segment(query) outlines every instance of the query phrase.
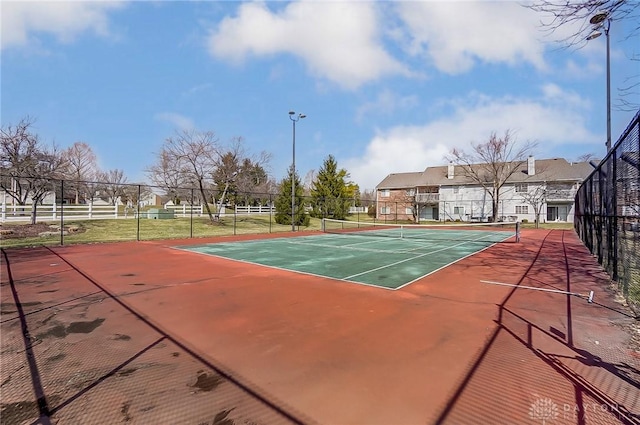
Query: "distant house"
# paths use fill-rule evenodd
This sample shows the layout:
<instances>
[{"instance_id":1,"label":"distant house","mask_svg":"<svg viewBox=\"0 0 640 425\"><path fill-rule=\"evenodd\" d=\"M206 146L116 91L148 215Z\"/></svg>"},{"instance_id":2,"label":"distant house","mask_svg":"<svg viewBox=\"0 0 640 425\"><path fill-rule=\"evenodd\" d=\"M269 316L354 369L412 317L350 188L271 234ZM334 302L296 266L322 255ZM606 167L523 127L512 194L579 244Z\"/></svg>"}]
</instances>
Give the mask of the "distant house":
<instances>
[{"instance_id":1,"label":"distant house","mask_svg":"<svg viewBox=\"0 0 640 425\"><path fill-rule=\"evenodd\" d=\"M161 195L154 193L149 193L149 194L141 199L140 200L140 205L141 207L148 206L162 206L164 202L163 203L164 199Z\"/></svg>"},{"instance_id":2,"label":"distant house","mask_svg":"<svg viewBox=\"0 0 640 425\"><path fill-rule=\"evenodd\" d=\"M492 199L482 186L466 175L462 166L450 164L446 166L429 167L421 172L396 173L388 175L376 187L376 197L377 205L376 218L380 220L439 221L488 221L492 215ZM535 210L540 210L540 222L572 222L574 213L574 200L576 192L581 183L593 170L593 166L587 162L569 162L565 159L559 158L537 160L531 155L507 181L501 190L497 216L499 221L516 221L527 220L533 222L536 217Z\"/></svg>"}]
</instances>

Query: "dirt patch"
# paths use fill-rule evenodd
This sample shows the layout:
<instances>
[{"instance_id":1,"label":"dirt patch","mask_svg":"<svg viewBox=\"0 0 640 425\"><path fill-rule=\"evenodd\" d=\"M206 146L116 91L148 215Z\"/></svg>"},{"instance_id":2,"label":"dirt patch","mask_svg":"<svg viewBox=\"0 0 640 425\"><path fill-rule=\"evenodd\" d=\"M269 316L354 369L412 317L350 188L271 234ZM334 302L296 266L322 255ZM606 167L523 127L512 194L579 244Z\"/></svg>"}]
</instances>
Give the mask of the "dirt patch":
<instances>
[{"instance_id":1,"label":"dirt patch","mask_svg":"<svg viewBox=\"0 0 640 425\"><path fill-rule=\"evenodd\" d=\"M105 318L99 318L92 321L84 321L72 322L66 327L61 324L57 324L43 333L37 335L37 339L43 339L48 337L65 338L68 334L75 333L90 333L98 327L104 322Z\"/></svg>"},{"instance_id":2,"label":"dirt patch","mask_svg":"<svg viewBox=\"0 0 640 425\"><path fill-rule=\"evenodd\" d=\"M222 378L214 374L209 374L203 371L199 371L195 381L193 381L188 385L198 389L198 390L208 392L214 389L223 382Z\"/></svg>"},{"instance_id":3,"label":"dirt patch","mask_svg":"<svg viewBox=\"0 0 640 425\"><path fill-rule=\"evenodd\" d=\"M12 225L0 225L0 230L3 239L17 239L37 237L42 233L51 232L59 233L60 229L59 226L52 225L44 223L38 223L34 224ZM74 225L72 226L65 226L65 233L81 233L86 230L81 226Z\"/></svg>"}]
</instances>

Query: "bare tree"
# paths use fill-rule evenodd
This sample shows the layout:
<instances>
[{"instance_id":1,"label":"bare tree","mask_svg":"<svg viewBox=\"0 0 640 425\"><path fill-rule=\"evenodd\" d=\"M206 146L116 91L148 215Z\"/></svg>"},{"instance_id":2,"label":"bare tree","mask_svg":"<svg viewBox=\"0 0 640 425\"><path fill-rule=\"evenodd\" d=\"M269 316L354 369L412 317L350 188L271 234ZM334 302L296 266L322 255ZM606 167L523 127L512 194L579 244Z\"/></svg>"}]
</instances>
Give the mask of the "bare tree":
<instances>
[{"instance_id":1,"label":"bare tree","mask_svg":"<svg viewBox=\"0 0 640 425\"><path fill-rule=\"evenodd\" d=\"M73 181L73 189L75 193L75 204L79 204L80 200L81 192L84 191L86 196L86 182L94 180L98 171L96 155L88 144L84 142L76 142L62 153L66 159L67 165L66 175Z\"/></svg>"},{"instance_id":2,"label":"bare tree","mask_svg":"<svg viewBox=\"0 0 640 425\"><path fill-rule=\"evenodd\" d=\"M187 182L194 185L200 193L210 220L214 223L215 219L208 203L209 197L206 192L210 189L209 180L215 170L219 155L218 150L218 140L212 131L200 132L194 130L182 130L166 140L163 146L161 160L165 159L173 164L173 168L178 174L180 181Z\"/></svg>"},{"instance_id":3,"label":"bare tree","mask_svg":"<svg viewBox=\"0 0 640 425\"><path fill-rule=\"evenodd\" d=\"M101 189L106 195L110 204L115 206L119 200L125 196L125 189L127 182L127 178L124 174L124 171L120 169L113 169L108 171L101 173L100 178L104 183L101 184Z\"/></svg>"},{"instance_id":4,"label":"bare tree","mask_svg":"<svg viewBox=\"0 0 640 425\"><path fill-rule=\"evenodd\" d=\"M635 0L575 0L571 1L563 0L536 0L524 6L542 14L541 26L549 33L553 33L564 27L570 27L575 28L573 32L558 40L569 46L582 46L586 43L586 39L593 29L590 19L598 12L605 10L609 13L609 17L614 21L628 20L632 23L630 31L626 36L631 37L640 33L640 25L638 19L638 13L640 9L640 3Z\"/></svg>"},{"instance_id":5,"label":"bare tree","mask_svg":"<svg viewBox=\"0 0 640 425\"><path fill-rule=\"evenodd\" d=\"M588 162L593 160L596 159L596 155L593 153L586 153L581 155L580 155L576 158L575 162Z\"/></svg>"},{"instance_id":6,"label":"bare tree","mask_svg":"<svg viewBox=\"0 0 640 425\"><path fill-rule=\"evenodd\" d=\"M401 208L405 208L405 214L407 209L411 209L411 221L416 222L417 224L418 220L419 206L416 200L415 189L406 189L404 194L399 198L399 202L396 204L399 204ZM396 206L397 211L398 206Z\"/></svg>"},{"instance_id":7,"label":"bare tree","mask_svg":"<svg viewBox=\"0 0 640 425\"><path fill-rule=\"evenodd\" d=\"M177 159L171 156L173 154L163 147L157 155L157 162L151 166L146 168L146 172L151 181L156 185L161 187L166 191L166 195L172 200L174 204L178 204L180 199L187 196L184 187L190 188L194 186L193 182L189 180L189 175L185 173L181 169L177 167Z\"/></svg>"},{"instance_id":8,"label":"bare tree","mask_svg":"<svg viewBox=\"0 0 640 425\"><path fill-rule=\"evenodd\" d=\"M532 190L525 192L520 193L523 200L533 208L535 216L535 227L539 229L540 217L542 208L546 202L547 198L547 188L546 184L544 185L539 185L535 186Z\"/></svg>"},{"instance_id":9,"label":"bare tree","mask_svg":"<svg viewBox=\"0 0 640 425\"><path fill-rule=\"evenodd\" d=\"M129 184L123 186L121 193L121 200L133 206L138 210L139 209L141 200L148 196L152 194L152 192L149 186L139 183L135 183Z\"/></svg>"},{"instance_id":10,"label":"bare tree","mask_svg":"<svg viewBox=\"0 0 640 425\"><path fill-rule=\"evenodd\" d=\"M556 33L561 28L568 27L573 29L568 35L560 37L559 42L568 47L582 48L586 43L588 35L594 30L594 25L590 24L590 19L599 12L606 11L610 22L620 22L625 21L630 22L628 32L620 38L625 39L640 36L640 2L635 0L535 0L531 3L528 3L524 6L541 13L542 17L541 24L543 29L549 33ZM638 90L640 86L640 75L636 74L627 78L625 87L619 87L620 98L617 107L621 110L635 111L639 106L638 97ZM640 53L634 52L629 59L635 61L640 61Z\"/></svg>"},{"instance_id":11,"label":"bare tree","mask_svg":"<svg viewBox=\"0 0 640 425\"><path fill-rule=\"evenodd\" d=\"M20 205L25 205L29 195L29 182L24 177L32 173L31 169L35 166L35 161L41 150L41 145L37 135L30 132L30 127L34 122L31 118L27 117L14 126L10 125L2 128L1 139L0 165L3 177L0 183L1 188L9 195Z\"/></svg>"},{"instance_id":12,"label":"bare tree","mask_svg":"<svg viewBox=\"0 0 640 425\"><path fill-rule=\"evenodd\" d=\"M453 149L447 159L461 168L465 176L482 187L492 200L492 221L497 221L501 189L510 177L516 173L526 161L536 144L531 142L527 142L521 145L516 142L511 132L507 130L502 138L492 133L487 143L471 144L473 152L469 153L457 149Z\"/></svg>"},{"instance_id":13,"label":"bare tree","mask_svg":"<svg viewBox=\"0 0 640 425\"><path fill-rule=\"evenodd\" d=\"M360 199L363 201L371 202L375 202L376 200L376 191L373 189L366 189L362 191L360 195Z\"/></svg>"},{"instance_id":14,"label":"bare tree","mask_svg":"<svg viewBox=\"0 0 640 425\"><path fill-rule=\"evenodd\" d=\"M0 148L0 187L20 205L25 205L27 200L31 200L32 209L31 216L31 223L35 225L37 216L37 205L43 200L45 196L53 190L52 180L60 179L66 163L59 149L56 145L49 147L43 145L39 140L38 136L29 130L34 121L27 117L23 119L15 126L10 125L1 129Z\"/></svg>"}]
</instances>

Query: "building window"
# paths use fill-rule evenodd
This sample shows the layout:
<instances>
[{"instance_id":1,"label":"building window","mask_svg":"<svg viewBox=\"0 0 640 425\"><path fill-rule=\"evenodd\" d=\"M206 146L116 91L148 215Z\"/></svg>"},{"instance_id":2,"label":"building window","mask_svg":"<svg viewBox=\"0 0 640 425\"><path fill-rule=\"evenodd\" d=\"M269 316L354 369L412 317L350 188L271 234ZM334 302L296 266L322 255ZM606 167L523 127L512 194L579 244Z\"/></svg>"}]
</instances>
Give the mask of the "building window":
<instances>
[{"instance_id":1,"label":"building window","mask_svg":"<svg viewBox=\"0 0 640 425\"><path fill-rule=\"evenodd\" d=\"M415 188L411 188L413 189L407 189L405 190L405 194L408 196L414 196L415 194Z\"/></svg>"},{"instance_id":2,"label":"building window","mask_svg":"<svg viewBox=\"0 0 640 425\"><path fill-rule=\"evenodd\" d=\"M385 207L381 207L380 210L380 214L384 215L392 213L391 212L391 207L387 207L389 206Z\"/></svg>"},{"instance_id":3,"label":"building window","mask_svg":"<svg viewBox=\"0 0 640 425\"><path fill-rule=\"evenodd\" d=\"M464 215L464 207L454 207L454 215Z\"/></svg>"},{"instance_id":4,"label":"building window","mask_svg":"<svg viewBox=\"0 0 640 425\"><path fill-rule=\"evenodd\" d=\"M515 213L518 214L528 214L528 206L526 205L517 205L515 208Z\"/></svg>"},{"instance_id":5,"label":"building window","mask_svg":"<svg viewBox=\"0 0 640 425\"><path fill-rule=\"evenodd\" d=\"M520 183L515 185L515 191L520 193L524 193L528 192L528 184L526 183Z\"/></svg>"},{"instance_id":6,"label":"building window","mask_svg":"<svg viewBox=\"0 0 640 425\"><path fill-rule=\"evenodd\" d=\"M408 215L413 215L413 208L411 207L406 207L405 210L405 214Z\"/></svg>"},{"instance_id":7,"label":"building window","mask_svg":"<svg viewBox=\"0 0 640 425\"><path fill-rule=\"evenodd\" d=\"M390 190L388 189L384 189L380 191L380 196L383 197L389 197L390 195Z\"/></svg>"}]
</instances>

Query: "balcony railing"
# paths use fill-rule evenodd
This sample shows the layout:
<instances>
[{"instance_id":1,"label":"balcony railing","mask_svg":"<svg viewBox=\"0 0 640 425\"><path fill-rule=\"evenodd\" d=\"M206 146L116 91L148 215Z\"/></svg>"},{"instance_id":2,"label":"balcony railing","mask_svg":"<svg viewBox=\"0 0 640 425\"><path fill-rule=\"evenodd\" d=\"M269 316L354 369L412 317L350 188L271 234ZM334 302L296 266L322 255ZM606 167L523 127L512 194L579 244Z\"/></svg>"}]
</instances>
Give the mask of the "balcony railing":
<instances>
[{"instance_id":1,"label":"balcony railing","mask_svg":"<svg viewBox=\"0 0 640 425\"><path fill-rule=\"evenodd\" d=\"M576 189L562 189L554 190L552 189L547 192L546 196L547 200L555 201L560 200L574 200L576 193Z\"/></svg>"},{"instance_id":2,"label":"balcony railing","mask_svg":"<svg viewBox=\"0 0 640 425\"><path fill-rule=\"evenodd\" d=\"M439 193L418 193L420 194L416 194L416 199L415 199L417 203L421 203L438 202L439 200Z\"/></svg>"}]
</instances>

